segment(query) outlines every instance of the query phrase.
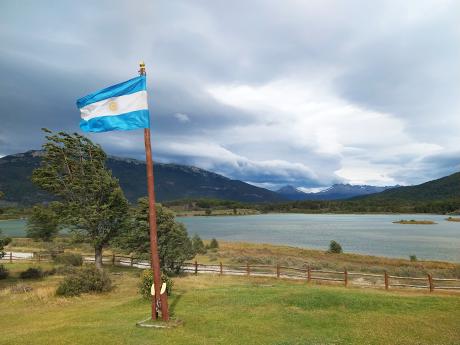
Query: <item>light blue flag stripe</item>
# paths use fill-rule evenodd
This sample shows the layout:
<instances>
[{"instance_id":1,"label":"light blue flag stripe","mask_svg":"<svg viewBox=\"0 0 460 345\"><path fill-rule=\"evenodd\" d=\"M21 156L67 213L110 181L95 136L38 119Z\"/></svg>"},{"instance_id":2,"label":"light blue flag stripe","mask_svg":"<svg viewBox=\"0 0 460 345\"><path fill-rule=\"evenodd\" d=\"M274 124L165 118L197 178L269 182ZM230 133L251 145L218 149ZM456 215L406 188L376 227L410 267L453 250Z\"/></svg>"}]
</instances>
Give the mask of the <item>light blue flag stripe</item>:
<instances>
[{"instance_id":1,"label":"light blue flag stripe","mask_svg":"<svg viewBox=\"0 0 460 345\"><path fill-rule=\"evenodd\" d=\"M80 127L83 131L88 132L104 132L114 130L129 130L141 128L150 128L150 120L149 111L146 109L131 112L120 115L114 116L104 116L93 118L88 121L82 120L80 122Z\"/></svg>"},{"instance_id":2,"label":"light blue flag stripe","mask_svg":"<svg viewBox=\"0 0 460 345\"><path fill-rule=\"evenodd\" d=\"M141 91L146 90L146 76L140 76L129 80L106 88L95 92L88 95L77 100L77 106L79 109L90 104L106 99L123 95L126 95Z\"/></svg>"}]
</instances>

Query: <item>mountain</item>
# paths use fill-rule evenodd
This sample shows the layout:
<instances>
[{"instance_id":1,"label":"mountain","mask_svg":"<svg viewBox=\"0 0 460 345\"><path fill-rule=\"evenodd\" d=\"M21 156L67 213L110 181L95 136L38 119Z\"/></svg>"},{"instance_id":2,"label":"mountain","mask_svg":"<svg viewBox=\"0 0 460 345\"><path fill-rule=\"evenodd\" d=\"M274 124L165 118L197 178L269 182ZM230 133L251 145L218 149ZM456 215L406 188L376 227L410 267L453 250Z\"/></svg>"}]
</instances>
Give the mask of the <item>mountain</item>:
<instances>
[{"instance_id":1,"label":"mountain","mask_svg":"<svg viewBox=\"0 0 460 345\"><path fill-rule=\"evenodd\" d=\"M382 187L366 185L335 184L331 187L316 193L305 193L292 186L286 186L277 191L277 193L290 200L337 200L353 198L353 197L383 192L383 191L396 187L392 186L386 186Z\"/></svg>"},{"instance_id":2,"label":"mountain","mask_svg":"<svg viewBox=\"0 0 460 345\"><path fill-rule=\"evenodd\" d=\"M243 202L276 202L286 200L281 196L274 192L248 184L238 180L233 180L218 174L202 169L190 166L171 164L155 163L154 169L155 177L155 189L157 201L165 201L186 198L210 198L231 200ZM30 180L33 169L37 168L40 164L41 151L28 151L28 152L11 155L0 158L0 191L4 192L3 202L7 202L24 205L29 205L39 202L52 200L51 196L37 188ZM109 156L107 160L106 165L119 180L124 193L130 202L135 202L138 198L146 195L146 171L145 162L137 160Z\"/></svg>"},{"instance_id":3,"label":"mountain","mask_svg":"<svg viewBox=\"0 0 460 345\"><path fill-rule=\"evenodd\" d=\"M278 190L276 192L281 195L287 199L292 200L304 200L307 195L307 194L290 185L286 185Z\"/></svg>"},{"instance_id":4,"label":"mountain","mask_svg":"<svg viewBox=\"0 0 460 345\"><path fill-rule=\"evenodd\" d=\"M460 171L451 175L427 182L419 185L399 187L391 189L375 195L371 195L363 197L355 198L357 200L380 201L389 201L393 200L398 201L412 202L439 201L456 199L460 198Z\"/></svg>"}]
</instances>

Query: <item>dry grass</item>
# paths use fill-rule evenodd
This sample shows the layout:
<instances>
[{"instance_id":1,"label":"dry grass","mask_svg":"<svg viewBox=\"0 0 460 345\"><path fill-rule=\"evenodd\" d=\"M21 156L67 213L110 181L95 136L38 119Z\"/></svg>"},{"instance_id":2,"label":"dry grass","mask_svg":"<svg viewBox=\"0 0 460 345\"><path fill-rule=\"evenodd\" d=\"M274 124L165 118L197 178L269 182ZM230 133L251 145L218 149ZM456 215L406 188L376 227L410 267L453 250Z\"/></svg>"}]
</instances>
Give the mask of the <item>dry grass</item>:
<instances>
[{"instance_id":1,"label":"dry grass","mask_svg":"<svg viewBox=\"0 0 460 345\"><path fill-rule=\"evenodd\" d=\"M412 276L410 277L425 276L428 272L439 278L445 278L449 277L460 278L460 265L454 263L431 261L421 261L411 262L410 260L371 256L356 254L334 254L321 251L285 246L280 246L268 244L259 244L236 242L224 242L220 241L217 253L210 252L209 254L197 256L196 259L199 263L217 263L242 265L247 263L256 264L276 265L278 263L283 266L302 267L309 265L313 268L318 269L329 269L343 271L346 267L349 271L375 273L382 273L386 270L390 275ZM210 260L210 255L212 259L217 256L216 260Z\"/></svg>"}]
</instances>

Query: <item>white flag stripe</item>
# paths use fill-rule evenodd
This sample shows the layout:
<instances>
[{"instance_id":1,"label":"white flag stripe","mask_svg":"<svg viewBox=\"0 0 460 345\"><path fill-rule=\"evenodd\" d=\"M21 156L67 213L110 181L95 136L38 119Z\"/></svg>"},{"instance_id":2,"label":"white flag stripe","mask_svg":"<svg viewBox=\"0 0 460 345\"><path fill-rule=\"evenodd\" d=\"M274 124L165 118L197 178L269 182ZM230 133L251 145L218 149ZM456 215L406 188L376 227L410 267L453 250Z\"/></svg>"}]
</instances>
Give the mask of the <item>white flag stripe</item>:
<instances>
[{"instance_id":1,"label":"white flag stripe","mask_svg":"<svg viewBox=\"0 0 460 345\"><path fill-rule=\"evenodd\" d=\"M147 91L140 91L138 92L117 97L110 98L90 104L80 109L82 119L87 121L93 118L104 116L116 116L135 111L148 109L147 98Z\"/></svg>"}]
</instances>

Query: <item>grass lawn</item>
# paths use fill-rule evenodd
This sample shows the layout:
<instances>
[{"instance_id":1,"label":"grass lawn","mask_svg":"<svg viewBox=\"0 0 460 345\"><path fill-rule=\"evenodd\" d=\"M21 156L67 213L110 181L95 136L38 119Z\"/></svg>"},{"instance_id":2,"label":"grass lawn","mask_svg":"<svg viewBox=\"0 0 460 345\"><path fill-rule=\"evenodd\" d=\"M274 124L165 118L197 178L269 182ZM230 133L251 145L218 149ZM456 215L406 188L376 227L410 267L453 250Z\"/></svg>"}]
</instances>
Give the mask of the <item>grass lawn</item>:
<instances>
[{"instance_id":1,"label":"grass lawn","mask_svg":"<svg viewBox=\"0 0 460 345\"><path fill-rule=\"evenodd\" d=\"M121 344L271 344L275 345L334 344L435 344L439 345L460 344L460 295L430 295L418 292L387 292L376 290L364 290L315 285L307 286L305 282L281 281L274 279L201 275L176 278L173 293L169 301L173 315L185 322L177 328L164 330L137 328L134 323L147 317L149 312L149 302L141 299L137 293L138 269L111 268L112 278L116 287L112 292L100 295L86 295L74 298L62 298L54 296L54 290L61 277L51 276L41 280L19 282L14 276L27 265L16 264L12 269L12 277L0 284L0 344L96 344L100 345ZM19 283L34 287L32 292L15 294L10 291L8 285Z\"/></svg>"}]
</instances>

